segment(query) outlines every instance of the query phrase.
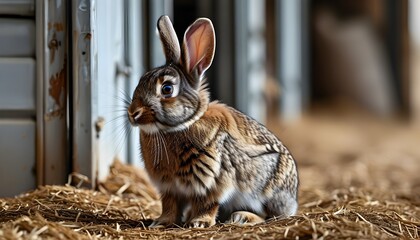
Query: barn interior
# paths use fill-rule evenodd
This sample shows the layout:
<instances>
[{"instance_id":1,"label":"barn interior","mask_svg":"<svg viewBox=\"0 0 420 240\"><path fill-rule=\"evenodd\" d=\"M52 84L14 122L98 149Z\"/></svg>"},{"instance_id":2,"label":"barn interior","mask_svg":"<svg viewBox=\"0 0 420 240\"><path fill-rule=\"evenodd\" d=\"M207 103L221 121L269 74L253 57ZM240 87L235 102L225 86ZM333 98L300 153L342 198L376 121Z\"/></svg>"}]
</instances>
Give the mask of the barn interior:
<instances>
[{"instance_id":1,"label":"barn interior","mask_svg":"<svg viewBox=\"0 0 420 240\"><path fill-rule=\"evenodd\" d=\"M0 1L0 99L0 238L13 239L59 238L82 239L135 239L142 238L165 239L193 238L236 239L263 238L326 239L349 238L358 239L419 238L420 229L420 67L420 4L415 0L263 0L190 0L18 1ZM299 212L288 219L272 219L254 226L238 226L220 223L208 229L186 229L181 226L168 229L149 229L147 225L161 213L159 195L144 170L139 150L138 130L128 126L123 101L129 100L140 77L145 71L165 63L156 29L156 21L163 14L169 15L181 40L185 29L197 18L204 16L212 19L216 32L217 46L214 62L206 74L212 99L221 101L238 109L264 124L288 147L297 162L300 177Z\"/></svg>"}]
</instances>

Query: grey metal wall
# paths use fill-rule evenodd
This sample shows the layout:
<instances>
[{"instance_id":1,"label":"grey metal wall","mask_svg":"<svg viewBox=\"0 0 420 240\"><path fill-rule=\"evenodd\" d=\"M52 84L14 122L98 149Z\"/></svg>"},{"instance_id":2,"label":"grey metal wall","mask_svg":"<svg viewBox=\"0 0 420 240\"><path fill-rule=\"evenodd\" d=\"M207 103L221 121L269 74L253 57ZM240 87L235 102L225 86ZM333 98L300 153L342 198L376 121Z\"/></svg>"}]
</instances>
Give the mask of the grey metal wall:
<instances>
[{"instance_id":1,"label":"grey metal wall","mask_svg":"<svg viewBox=\"0 0 420 240\"><path fill-rule=\"evenodd\" d=\"M36 163L36 73L35 48L35 8L34 1L22 1L18 4L12 1L0 1L0 197L14 195L35 187L36 183L35 169Z\"/></svg>"},{"instance_id":2,"label":"grey metal wall","mask_svg":"<svg viewBox=\"0 0 420 240\"><path fill-rule=\"evenodd\" d=\"M65 183L69 171L67 119L67 87L68 69L67 20L67 2L63 0L50 0L46 1L24 0L14 1L0 0L0 166L0 196L12 196L34 188L40 184L61 184Z\"/></svg>"}]
</instances>

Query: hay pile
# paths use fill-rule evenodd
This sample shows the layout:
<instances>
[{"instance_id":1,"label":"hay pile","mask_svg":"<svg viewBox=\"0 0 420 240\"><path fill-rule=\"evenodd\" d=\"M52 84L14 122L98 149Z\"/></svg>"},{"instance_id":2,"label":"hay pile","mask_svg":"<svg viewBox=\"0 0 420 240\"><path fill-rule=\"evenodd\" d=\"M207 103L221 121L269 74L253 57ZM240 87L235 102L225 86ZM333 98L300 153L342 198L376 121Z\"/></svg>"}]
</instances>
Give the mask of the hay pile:
<instances>
[{"instance_id":1,"label":"hay pile","mask_svg":"<svg viewBox=\"0 0 420 240\"><path fill-rule=\"evenodd\" d=\"M207 239L257 239L262 238L313 239L322 238L326 239L349 238L363 239L410 238L415 239L420 237L420 196L415 194L400 194L357 188L339 189L330 191L302 189L300 193L300 209L298 215L287 219L269 221L263 224L243 227L222 224L206 229L146 229L151 220L158 216L160 211L160 204L158 197L141 170L115 162L107 180L99 185L98 191L82 189L71 186L45 186L15 198L7 199L0 199L0 238L11 239L35 239L39 238L62 239L139 239L143 238L162 239L194 238Z\"/></svg>"}]
</instances>

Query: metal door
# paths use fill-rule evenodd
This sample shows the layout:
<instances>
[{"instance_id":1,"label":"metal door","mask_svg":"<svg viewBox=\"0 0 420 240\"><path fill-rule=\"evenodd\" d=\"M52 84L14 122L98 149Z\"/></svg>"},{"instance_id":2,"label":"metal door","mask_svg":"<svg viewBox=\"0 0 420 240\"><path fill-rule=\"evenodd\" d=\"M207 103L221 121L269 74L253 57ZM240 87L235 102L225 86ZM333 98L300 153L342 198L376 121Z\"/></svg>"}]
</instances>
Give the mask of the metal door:
<instances>
[{"instance_id":1,"label":"metal door","mask_svg":"<svg viewBox=\"0 0 420 240\"><path fill-rule=\"evenodd\" d=\"M144 70L144 34L146 27L144 9L146 5L145 1L131 0L84 1L80 0L74 2L72 7L73 11L72 19L74 31L77 37L73 41L73 68L75 72L73 90L72 124L73 142L73 169L85 175L94 180L102 179L109 173L109 167L115 159L139 165L141 164L139 149L139 136L137 131L129 127L126 117L124 101L129 101L140 76Z\"/></svg>"}]
</instances>

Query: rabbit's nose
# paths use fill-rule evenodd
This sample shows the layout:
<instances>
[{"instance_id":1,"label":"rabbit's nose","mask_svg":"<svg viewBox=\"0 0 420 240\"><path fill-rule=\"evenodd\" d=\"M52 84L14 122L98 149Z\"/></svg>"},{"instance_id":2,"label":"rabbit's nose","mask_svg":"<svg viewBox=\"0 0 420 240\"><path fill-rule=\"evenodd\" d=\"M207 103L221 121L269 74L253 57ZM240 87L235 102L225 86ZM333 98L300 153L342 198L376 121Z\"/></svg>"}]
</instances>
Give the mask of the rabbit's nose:
<instances>
[{"instance_id":1,"label":"rabbit's nose","mask_svg":"<svg viewBox=\"0 0 420 240\"><path fill-rule=\"evenodd\" d=\"M132 114L133 119L136 121L140 118L143 112L143 109L141 108L137 108L139 109L135 109L135 110Z\"/></svg>"},{"instance_id":2,"label":"rabbit's nose","mask_svg":"<svg viewBox=\"0 0 420 240\"><path fill-rule=\"evenodd\" d=\"M128 113L131 119L136 122L141 117L143 112L143 108L137 108L133 110L131 109L128 110Z\"/></svg>"}]
</instances>

